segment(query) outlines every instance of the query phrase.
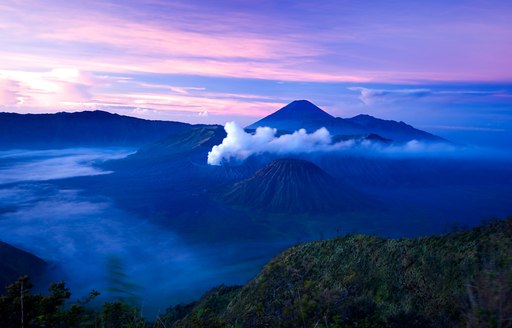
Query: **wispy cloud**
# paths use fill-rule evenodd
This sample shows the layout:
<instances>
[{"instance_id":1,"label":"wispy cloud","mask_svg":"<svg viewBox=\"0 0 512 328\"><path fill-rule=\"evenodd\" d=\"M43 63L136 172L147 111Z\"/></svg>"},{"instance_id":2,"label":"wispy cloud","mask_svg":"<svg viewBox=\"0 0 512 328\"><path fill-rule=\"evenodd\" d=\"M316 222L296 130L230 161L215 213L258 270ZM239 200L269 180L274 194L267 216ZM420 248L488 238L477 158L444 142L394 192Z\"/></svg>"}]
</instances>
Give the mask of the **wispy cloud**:
<instances>
[{"instance_id":1,"label":"wispy cloud","mask_svg":"<svg viewBox=\"0 0 512 328\"><path fill-rule=\"evenodd\" d=\"M50 111L100 107L141 115L153 113L184 113L196 118L200 112L209 111L209 122L222 115L260 116L296 98L306 98L336 105L338 112L360 110L349 97L339 98L337 93L349 83L356 83L364 103L435 98L450 100L472 95L442 94L429 86L456 82L498 83L512 81L512 45L509 41L512 30L512 8L500 1L490 0L484 5L479 0L467 0L464 5L436 0L422 3L401 1L370 6L357 2L351 3L329 0L311 5L301 1L284 4L273 1L247 2L219 0L214 3L203 1L186 2L181 0L90 1L86 2L49 0L44 2L5 0L0 5L0 70L19 73L0 78L0 106L17 111ZM79 72L77 80L50 75L59 69ZM511 97L505 92L492 97L506 101ZM208 81L215 81L216 88L206 87ZM401 91L392 90L392 85L400 85ZM264 80L272 85L259 88Z\"/></svg>"},{"instance_id":2,"label":"wispy cloud","mask_svg":"<svg viewBox=\"0 0 512 328\"><path fill-rule=\"evenodd\" d=\"M95 75L74 69L54 69L50 71L38 72L0 70L0 106L12 109L21 108L30 108L38 112L55 112L65 110L69 111L102 109L145 117L145 114L163 112L167 111L201 113L243 115L258 117L267 114L271 111L284 105L289 99L276 103L276 99L254 94L212 92L203 87L193 86L181 86L140 82L127 78L112 77L101 75ZM114 93L109 90L123 90Z\"/></svg>"},{"instance_id":3,"label":"wispy cloud","mask_svg":"<svg viewBox=\"0 0 512 328\"><path fill-rule=\"evenodd\" d=\"M54 69L42 72L24 71L0 70L0 93L2 96L0 105L9 106L44 107L58 106L60 102L67 101L87 101L92 99L91 89L105 82L91 74L82 72L76 69L65 69Z\"/></svg>"},{"instance_id":4,"label":"wispy cloud","mask_svg":"<svg viewBox=\"0 0 512 328\"><path fill-rule=\"evenodd\" d=\"M349 90L356 91L360 93L359 99L365 104L369 104L383 99L387 100L392 99L394 100L402 98L420 98L432 94L432 91L428 89L402 89L392 90L376 89L372 89L361 87L350 87Z\"/></svg>"},{"instance_id":5,"label":"wispy cloud","mask_svg":"<svg viewBox=\"0 0 512 328\"><path fill-rule=\"evenodd\" d=\"M12 166L0 168L0 185L17 182L28 181L38 181L67 178L68 177L98 175L112 173L107 171L103 171L93 166L94 163L103 162L107 160L123 158L133 152L132 150L110 149L67 149L65 150L29 151L12 150L14 151L0 151L0 160L7 160Z\"/></svg>"},{"instance_id":6,"label":"wispy cloud","mask_svg":"<svg viewBox=\"0 0 512 328\"><path fill-rule=\"evenodd\" d=\"M177 93L139 92L132 92L134 93L101 94L101 99L95 101L83 102L77 101L60 103L60 109L69 108L87 110L99 108L105 110L118 108L135 109L150 109L163 112L168 111L189 112L197 114L207 112L212 115L222 114L241 115L257 117L268 114L272 111L285 105L287 102L275 102L255 97L255 99L243 99L233 96L218 94L214 97L210 95L202 95L201 93L193 95Z\"/></svg>"},{"instance_id":7,"label":"wispy cloud","mask_svg":"<svg viewBox=\"0 0 512 328\"><path fill-rule=\"evenodd\" d=\"M0 79L0 106L15 106L21 101L20 96L20 90L21 88L18 81L16 81L9 79Z\"/></svg>"},{"instance_id":8,"label":"wispy cloud","mask_svg":"<svg viewBox=\"0 0 512 328\"><path fill-rule=\"evenodd\" d=\"M481 96L493 96L502 97L505 95L511 95L505 91L499 90L492 90L490 91L462 89L458 90L434 90L426 88L410 89L375 89L360 87L349 87L348 90L359 92L359 99L366 104L372 104L376 102L389 102L412 99L417 99L427 97L465 97L472 96L476 97Z\"/></svg>"},{"instance_id":9,"label":"wispy cloud","mask_svg":"<svg viewBox=\"0 0 512 328\"><path fill-rule=\"evenodd\" d=\"M358 5L349 7L330 2L326 5L313 7L296 4L286 9L268 4L235 5L222 1L215 5L201 4L187 4L177 1L151 3L141 2L118 3L114 2L94 2L86 7L77 3L59 4L52 1L42 4L32 1L20 3L11 1L2 17L5 25L11 27L2 31L9 37L3 45L3 58L6 65L25 69L36 62L27 62L28 57L38 58L37 64L55 68L55 61L87 71L188 74L297 81L351 82L425 80L481 80L511 78L512 71L502 65L512 50L505 41L512 27L497 16L490 20L492 12L482 12L477 21L468 19L478 7L474 2L448 19L436 16L431 19L411 19L418 15L416 7L410 5L400 9L409 15L400 20L393 15L393 8L383 7L368 9ZM425 61L425 52L411 53L411 49L428 49L431 60ZM24 46L8 40L15 37L24 39ZM489 51L479 51L483 42ZM493 53L493 61L488 60L486 53ZM439 9L439 4L433 3L430 9ZM500 18L507 11L501 7ZM450 46L446 46L446 40L450 40ZM319 21L330 22L323 25Z\"/></svg>"}]
</instances>

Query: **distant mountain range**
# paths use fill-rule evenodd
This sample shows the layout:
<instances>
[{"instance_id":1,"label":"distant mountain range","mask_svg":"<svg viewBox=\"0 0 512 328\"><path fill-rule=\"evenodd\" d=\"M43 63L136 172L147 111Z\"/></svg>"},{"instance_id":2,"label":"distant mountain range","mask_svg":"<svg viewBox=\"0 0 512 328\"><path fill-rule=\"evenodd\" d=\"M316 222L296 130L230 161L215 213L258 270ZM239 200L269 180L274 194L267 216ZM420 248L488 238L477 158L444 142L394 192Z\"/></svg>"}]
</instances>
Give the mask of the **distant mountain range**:
<instances>
[{"instance_id":1,"label":"distant mountain range","mask_svg":"<svg viewBox=\"0 0 512 328\"><path fill-rule=\"evenodd\" d=\"M64 112L53 114L30 114L0 113L0 149L13 149L17 148L40 149L74 147L100 147L113 146L138 147L184 132L190 131L194 128L207 126L167 121L154 121L119 115L97 110L71 113ZM333 117L307 100L296 100L272 114L246 127L247 130L253 130L260 126L268 126L278 129L280 133L290 133L302 128L312 132L322 127L327 128L336 139L358 138L367 137L375 141L395 141L400 142L409 141L413 139L445 143L445 139L417 129L403 122L399 122L379 119L368 115L360 115L346 119Z\"/></svg>"},{"instance_id":2,"label":"distant mountain range","mask_svg":"<svg viewBox=\"0 0 512 328\"><path fill-rule=\"evenodd\" d=\"M253 130L261 126L267 126L275 128L279 130L291 132L304 128L309 132L313 132L318 129L324 127L328 129L332 135L364 135L375 134L385 138L400 142L410 141L414 139L419 140L438 142L446 142L447 140L424 131L415 128L403 122L398 122L390 120L384 120L363 114L350 118L345 119L332 116L307 100L296 100L286 106L262 119L246 127L246 129Z\"/></svg>"},{"instance_id":3,"label":"distant mountain range","mask_svg":"<svg viewBox=\"0 0 512 328\"><path fill-rule=\"evenodd\" d=\"M187 199L194 199L194 204L207 204L206 198L222 208L227 205L231 208L248 212L260 211L268 214L321 213L328 215L361 209L368 210L375 207L371 196L366 193L366 188L410 185L414 184L439 183L437 172L448 172L442 182L453 176L452 167L444 168L447 164L432 161L402 160L369 157L347 153L286 155L272 154L261 154L248 158L242 163L236 162L218 166L207 165L207 155L213 146L221 144L226 135L223 127L218 125L192 126L143 146L135 153L123 159L106 163L105 168L116 173L104 178L123 182L111 182L101 184L115 186L130 180L134 192L123 190L109 191L122 198L124 203L141 209L140 193L159 195L165 188L169 189L161 202L173 213L178 208L189 211L185 206ZM399 132L405 134L412 131L408 137L401 140L410 140L421 136L431 141L444 140L402 123L381 120L365 116L358 116L352 120L360 122L358 126L375 126L370 130L340 130L333 137L334 142L350 139L390 144ZM251 126L266 124L280 128L286 127L293 131L320 122L353 122L348 120L334 118L308 101L296 101ZM147 213L157 206L145 206L144 215L152 215ZM291 123L285 126L272 122ZM194 205L195 211L203 205ZM353 127L357 123L347 123Z\"/></svg>"},{"instance_id":4,"label":"distant mountain range","mask_svg":"<svg viewBox=\"0 0 512 328\"><path fill-rule=\"evenodd\" d=\"M165 225L194 240L241 238L249 238L256 235L273 238L277 235L295 239L312 231L333 231L333 227L360 226L366 220L374 220L370 225L387 232L394 231L412 231L409 224L400 223L398 228L385 222L406 222L405 215L425 215L431 227L439 227L440 216L434 213L442 212L445 217L459 216L451 208L479 220L489 214L487 208L473 204L488 204L488 208L498 209L490 215L501 215L500 210L509 208L505 180L512 176L510 166L498 163L477 163L468 159L440 156L382 156L364 148L357 152L345 151L294 154L270 153L256 154L241 162L234 161L218 166L207 165L207 154L227 136L221 125L177 125L185 128L164 130L167 135L139 147L137 152L125 158L96 165L114 173L88 177L79 177L58 182L63 188L85 190L89 193L104 195L113 199L117 205L150 221ZM329 115L307 101L297 101L284 110L291 121L299 121L305 116L315 121L315 117L329 118ZM333 142L354 139L389 144L393 143L389 134L335 134ZM312 222L296 224L294 219L301 214ZM472 192L462 193L456 188L469 186L475 186ZM208 229L193 229L192 221ZM276 224L275 230L268 230L267 224ZM405 124L394 122L392 126ZM282 221L290 222L290 228ZM497 189L493 185L504 186ZM462 206L468 210L463 213Z\"/></svg>"},{"instance_id":5,"label":"distant mountain range","mask_svg":"<svg viewBox=\"0 0 512 328\"><path fill-rule=\"evenodd\" d=\"M186 123L163 121L152 121L114 114L102 111L85 111L73 113L64 112L53 114L30 114L0 113L0 148L7 149L21 148L36 149L46 148L119 146L137 147L185 130L192 126Z\"/></svg>"},{"instance_id":6,"label":"distant mountain range","mask_svg":"<svg viewBox=\"0 0 512 328\"><path fill-rule=\"evenodd\" d=\"M125 146L138 147L137 152L125 158L97 165L114 173L47 181L62 190L78 190L96 201L106 199L120 209L171 231L187 243L217 252L213 245L226 244L226 262L241 258L251 262L273 254L284 245L346 233L365 231L372 234L402 237L444 231L455 221L474 226L482 217L502 215L510 210L511 167L508 163L451 157L417 157L383 156L358 152L307 153L291 155L273 154L255 154L241 163L235 162L217 166L207 165L207 153L227 136L221 125L195 125L173 122L149 121L96 111L92 112L33 115L0 114L0 145L4 148L27 147ZM448 316L468 290L459 288L485 277L487 266L479 260L498 248L510 259L510 221L467 233L419 239L387 239L365 236L353 236L295 247L276 258L252 281L244 288L221 288L210 293L190 313L183 321L200 322L208 315L234 326L241 322L248 322L250 326L320 326L351 326L346 318L356 318L352 326L365 326L365 318L382 320L384 326L399 322L421 326L427 319L439 326L447 326L435 320ZM305 128L310 132L324 126L330 130L334 142L354 139L388 144L416 139L437 142L445 140L400 122L380 120L364 114L350 119L335 118L307 101L297 101L249 126L248 130L261 125L271 126L283 133ZM45 266L44 261L0 242L0 273L4 283L13 281L17 275L34 272ZM461 318L462 310L457 310L455 321ZM10 212L12 207L6 206L0 212Z\"/></svg>"}]
</instances>

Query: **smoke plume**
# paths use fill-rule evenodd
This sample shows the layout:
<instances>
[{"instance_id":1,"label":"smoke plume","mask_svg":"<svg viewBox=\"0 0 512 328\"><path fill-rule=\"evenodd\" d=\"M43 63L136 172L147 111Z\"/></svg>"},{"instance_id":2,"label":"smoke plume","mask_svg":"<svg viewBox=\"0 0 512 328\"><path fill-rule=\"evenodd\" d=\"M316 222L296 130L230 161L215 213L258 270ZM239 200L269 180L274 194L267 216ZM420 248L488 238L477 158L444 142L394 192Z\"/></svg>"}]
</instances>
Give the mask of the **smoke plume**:
<instances>
[{"instance_id":1,"label":"smoke plume","mask_svg":"<svg viewBox=\"0 0 512 328\"><path fill-rule=\"evenodd\" d=\"M389 143L369 140L363 136L350 138L341 141L335 142L333 137L327 129L323 127L312 133L307 133L305 129L301 129L292 133L277 136L277 130L269 127L258 127L254 134L248 133L235 122L229 122L224 127L227 135L221 144L214 146L208 154L207 162L211 165L220 165L225 162L236 161L242 161L253 155L266 153L280 155L289 154L293 155L317 152L357 152L362 155L399 156L414 156L461 155L469 155L473 153L449 143L435 143L412 140L406 143Z\"/></svg>"},{"instance_id":2,"label":"smoke plume","mask_svg":"<svg viewBox=\"0 0 512 328\"><path fill-rule=\"evenodd\" d=\"M227 136L220 145L215 145L208 154L208 164L213 165L219 165L224 161L236 160L240 161L244 160L254 154L258 154L267 152L280 154L301 153L313 151L327 147L332 143L332 138L328 130L324 128L319 129L313 133L309 134L303 128L291 134L283 135L276 137L277 130L269 127L258 127L254 134L246 133L244 129L234 122L228 122L225 126Z\"/></svg>"}]
</instances>

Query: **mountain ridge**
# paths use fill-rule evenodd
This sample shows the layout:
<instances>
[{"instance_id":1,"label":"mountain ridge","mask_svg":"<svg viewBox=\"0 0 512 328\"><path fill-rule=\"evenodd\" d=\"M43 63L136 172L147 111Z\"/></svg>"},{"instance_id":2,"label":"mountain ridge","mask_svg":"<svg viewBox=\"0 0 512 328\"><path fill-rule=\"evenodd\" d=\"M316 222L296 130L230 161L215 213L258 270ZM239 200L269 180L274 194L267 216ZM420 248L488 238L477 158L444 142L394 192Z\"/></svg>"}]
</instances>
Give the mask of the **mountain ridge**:
<instances>
[{"instance_id":1,"label":"mountain ridge","mask_svg":"<svg viewBox=\"0 0 512 328\"><path fill-rule=\"evenodd\" d=\"M0 148L9 149L19 148L34 149L73 147L82 146L116 146L137 147L187 129L193 126L187 123L166 121L153 121L96 110L94 111L70 112L61 112L53 114L34 114L0 113Z\"/></svg>"},{"instance_id":2,"label":"mountain ridge","mask_svg":"<svg viewBox=\"0 0 512 328\"><path fill-rule=\"evenodd\" d=\"M106 112L100 110L76 112L62 112L51 114L24 114L0 112L0 149L13 149L17 148L34 149L44 149L74 147L139 147L166 137L186 131L196 126L202 126L179 122L156 120L148 120ZM273 113L246 127L246 129L254 129L259 126L269 126L277 129L281 132L293 132L302 128L312 132L322 127L327 128L333 136L338 135L363 135L376 134L385 139L389 139L398 142L406 142L414 139L437 142L447 142L447 140L416 128L403 122L379 119L366 114L362 114L346 119L333 116L307 100L296 100Z\"/></svg>"},{"instance_id":3,"label":"mountain ridge","mask_svg":"<svg viewBox=\"0 0 512 328\"><path fill-rule=\"evenodd\" d=\"M512 218L502 221L492 220L470 230L456 231L442 235L428 237L391 239L366 235L349 235L333 239L302 243L287 249L269 261L253 279L243 286L218 287L208 292L198 301L176 316L176 307L170 308L164 317L172 327L204 326L279 327L364 327L491 327L490 322L498 326L505 323L512 313L512 299L508 296L512 286L510 279L512 260Z\"/></svg>"},{"instance_id":4,"label":"mountain ridge","mask_svg":"<svg viewBox=\"0 0 512 328\"><path fill-rule=\"evenodd\" d=\"M446 139L415 128L402 121L386 120L380 119L367 114L360 114L350 118L346 118L334 117L312 103L306 100L296 100L267 116L247 126L246 129L253 130L260 126L267 126L281 130L292 132L303 128L311 132L324 127L333 135L361 135L376 134L386 139L390 139L397 142L405 142L413 140L421 140L435 142L448 142Z\"/></svg>"}]
</instances>

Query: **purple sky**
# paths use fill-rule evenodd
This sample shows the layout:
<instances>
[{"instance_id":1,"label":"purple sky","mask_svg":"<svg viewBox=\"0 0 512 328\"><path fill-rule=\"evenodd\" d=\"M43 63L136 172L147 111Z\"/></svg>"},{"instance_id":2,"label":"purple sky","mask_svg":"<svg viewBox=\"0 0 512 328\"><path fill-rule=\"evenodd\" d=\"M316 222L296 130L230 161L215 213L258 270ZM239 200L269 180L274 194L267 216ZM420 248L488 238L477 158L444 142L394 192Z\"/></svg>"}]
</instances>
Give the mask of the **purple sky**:
<instances>
[{"instance_id":1,"label":"purple sky","mask_svg":"<svg viewBox=\"0 0 512 328\"><path fill-rule=\"evenodd\" d=\"M138 1L65 1L3 0L0 5L0 111L29 112L47 112L100 109L134 116L195 122L222 123L234 119L243 124L254 121L295 99L309 99L334 115L345 117L364 112L382 118L401 120L444 136L464 139L466 135L477 141L489 138L487 145L511 136L512 122L512 3L508 1L354 1L329 0L319 1L180 1L168 0Z\"/></svg>"}]
</instances>

